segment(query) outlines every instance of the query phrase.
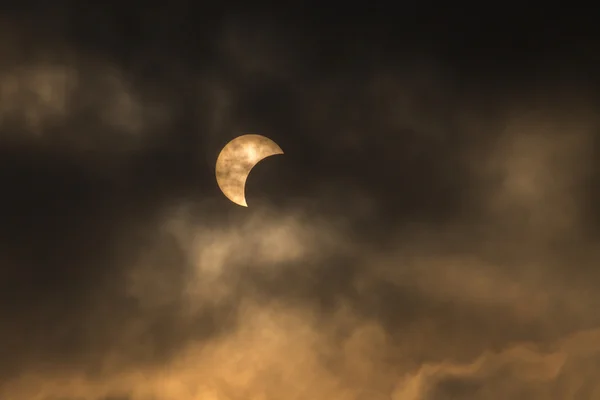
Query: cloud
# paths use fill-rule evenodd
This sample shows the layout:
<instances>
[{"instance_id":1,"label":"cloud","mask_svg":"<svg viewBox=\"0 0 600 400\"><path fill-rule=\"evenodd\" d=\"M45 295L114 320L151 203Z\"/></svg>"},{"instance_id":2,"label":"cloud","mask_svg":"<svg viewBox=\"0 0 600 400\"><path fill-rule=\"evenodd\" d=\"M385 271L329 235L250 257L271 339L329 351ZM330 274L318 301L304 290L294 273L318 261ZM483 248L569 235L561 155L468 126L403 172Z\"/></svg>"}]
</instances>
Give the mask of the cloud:
<instances>
[{"instance_id":1,"label":"cloud","mask_svg":"<svg viewBox=\"0 0 600 400\"><path fill-rule=\"evenodd\" d=\"M448 64L428 54L399 61L378 53L352 53L351 47L305 36L297 26L230 18L203 43L202 62L188 55L184 44L141 47L123 59L92 42L76 42L60 35L44 40L20 26L5 28L33 42L30 58L20 58L19 47L4 37L7 65L0 72L0 181L2 185L0 200L0 318L7 322L0 334L0 398L17 400L78 399L365 399L424 400L456 397L477 399L516 398L540 399L595 398L599 345L596 284L598 260L590 186L594 181L595 104L575 78L572 84L544 82L514 90L507 77L505 92L482 80L465 82ZM255 168L248 192L253 207L241 210L221 197L211 167L221 146L238 133L260 132L275 139L287 153L275 169L272 159ZM363 55L368 62L345 67L349 55Z\"/></svg>"},{"instance_id":2,"label":"cloud","mask_svg":"<svg viewBox=\"0 0 600 400\"><path fill-rule=\"evenodd\" d=\"M589 363L589 359L597 360L599 348L598 330L578 332L554 344L553 349L549 351L543 351L530 344L524 344L512 347L500 353L487 353L468 364L442 364L424 365L415 373L404 379L398 386L393 398L429 399L444 398L448 396L458 396L465 398L501 399L509 396L537 399L566 398L581 396L591 396L600 390L598 386L585 378L577 380L574 376L584 377L595 372L595 367Z\"/></svg>"}]
</instances>

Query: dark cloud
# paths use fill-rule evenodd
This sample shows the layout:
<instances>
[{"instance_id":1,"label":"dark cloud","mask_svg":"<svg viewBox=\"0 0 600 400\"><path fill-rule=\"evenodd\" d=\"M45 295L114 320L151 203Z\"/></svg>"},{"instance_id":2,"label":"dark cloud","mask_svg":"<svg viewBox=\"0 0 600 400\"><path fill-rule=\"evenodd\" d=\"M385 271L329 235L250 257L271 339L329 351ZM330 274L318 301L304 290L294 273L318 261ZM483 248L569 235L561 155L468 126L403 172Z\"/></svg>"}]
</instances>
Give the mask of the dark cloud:
<instances>
[{"instance_id":1,"label":"dark cloud","mask_svg":"<svg viewBox=\"0 0 600 400\"><path fill-rule=\"evenodd\" d=\"M401 16L366 14L361 21L300 18L290 9L284 17L233 13L198 16L193 9L176 0L158 8L113 11L109 4L78 10L68 6L6 13L0 43L0 221L0 397L12 399L235 399L240 398L349 399L592 399L598 396L598 271L597 148L598 114L591 39L560 36L541 24L531 36L522 20L505 29L463 18L426 21L419 10L408 10ZM286 153L257 165L248 184L249 209L236 207L219 194L212 166L222 145L241 133L263 133L279 143Z\"/></svg>"}]
</instances>

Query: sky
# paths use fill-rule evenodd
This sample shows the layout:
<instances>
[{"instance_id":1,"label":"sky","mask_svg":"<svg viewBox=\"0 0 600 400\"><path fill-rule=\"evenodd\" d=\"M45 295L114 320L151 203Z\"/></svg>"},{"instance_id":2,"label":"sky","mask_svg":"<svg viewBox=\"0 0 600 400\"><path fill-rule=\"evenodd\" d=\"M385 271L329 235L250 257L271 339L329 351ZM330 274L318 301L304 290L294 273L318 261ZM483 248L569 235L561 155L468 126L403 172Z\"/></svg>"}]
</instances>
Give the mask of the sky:
<instances>
[{"instance_id":1,"label":"sky","mask_svg":"<svg viewBox=\"0 0 600 400\"><path fill-rule=\"evenodd\" d=\"M131 10L110 1L81 7L61 1L1 11L0 15L0 398L10 400L447 400L559 400L600 398L600 268L600 127L597 40L583 31L585 20L540 20L518 15L434 12L405 4L404 10L303 10L203 10L180 0ZM215 180L215 162L221 148L236 135L259 133L273 139L286 153L262 160L251 172L245 190L249 208L236 206L221 194Z\"/></svg>"}]
</instances>

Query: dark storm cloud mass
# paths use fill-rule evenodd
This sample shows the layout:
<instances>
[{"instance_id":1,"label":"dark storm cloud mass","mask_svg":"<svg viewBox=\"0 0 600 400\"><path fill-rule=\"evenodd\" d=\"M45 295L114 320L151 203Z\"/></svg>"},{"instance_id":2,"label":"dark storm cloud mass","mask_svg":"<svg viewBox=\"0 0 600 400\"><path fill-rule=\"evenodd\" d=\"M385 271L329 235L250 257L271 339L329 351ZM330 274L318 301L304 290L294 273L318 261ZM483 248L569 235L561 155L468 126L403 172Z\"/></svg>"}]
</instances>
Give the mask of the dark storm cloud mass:
<instances>
[{"instance_id":1,"label":"dark storm cloud mass","mask_svg":"<svg viewBox=\"0 0 600 400\"><path fill-rule=\"evenodd\" d=\"M7 16L2 24L0 86L0 277L0 396L4 399L366 399L423 400L446 399L593 399L599 397L600 319L597 187L597 104L585 40L567 49L514 44L509 53L490 37L488 47L473 55L483 34L472 21L465 32L436 22L428 34L411 26L408 15L396 22L367 15L363 24L329 25L317 19L302 22L244 16L196 20L193 12L174 1L170 7L117 17L105 8L89 8L86 16L69 8L44 11L45 19L29 13ZM257 164L248 183L249 209L236 208L218 192L212 166L221 147L238 133L262 133L280 144L286 155ZM400 22L409 28L402 36L389 27Z\"/></svg>"}]
</instances>

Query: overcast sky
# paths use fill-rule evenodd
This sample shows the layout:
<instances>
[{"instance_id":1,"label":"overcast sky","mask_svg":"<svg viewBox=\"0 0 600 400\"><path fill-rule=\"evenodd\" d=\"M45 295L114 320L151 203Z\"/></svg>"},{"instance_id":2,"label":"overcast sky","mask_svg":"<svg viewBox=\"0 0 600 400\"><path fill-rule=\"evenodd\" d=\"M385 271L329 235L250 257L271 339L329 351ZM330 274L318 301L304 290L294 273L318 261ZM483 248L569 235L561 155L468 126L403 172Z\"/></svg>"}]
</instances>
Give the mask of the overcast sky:
<instances>
[{"instance_id":1,"label":"overcast sky","mask_svg":"<svg viewBox=\"0 0 600 400\"><path fill-rule=\"evenodd\" d=\"M163 7L126 10L107 3L82 9L67 5L3 12L0 27L0 398L11 400L283 400L600 399L600 245L600 166L597 44L591 37L577 36L561 25L516 18L437 17L414 7L396 11L305 14L301 11L217 14L173 0ZM216 185L214 167L219 150L233 137L254 132L273 138L286 153L260 162L248 177L246 209L226 200Z\"/></svg>"}]
</instances>

